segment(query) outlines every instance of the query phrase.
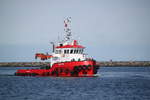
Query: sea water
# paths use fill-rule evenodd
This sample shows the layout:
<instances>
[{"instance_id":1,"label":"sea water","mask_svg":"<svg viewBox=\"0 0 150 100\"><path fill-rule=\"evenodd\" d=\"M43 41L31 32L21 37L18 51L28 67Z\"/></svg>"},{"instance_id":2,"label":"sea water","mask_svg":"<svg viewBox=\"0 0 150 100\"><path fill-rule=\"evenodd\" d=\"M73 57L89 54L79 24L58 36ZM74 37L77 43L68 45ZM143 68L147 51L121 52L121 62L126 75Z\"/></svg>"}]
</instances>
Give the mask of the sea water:
<instances>
[{"instance_id":1,"label":"sea water","mask_svg":"<svg viewBox=\"0 0 150 100\"><path fill-rule=\"evenodd\" d=\"M98 77L80 77L82 78L76 77L44 77L14 76L14 72L18 69L22 69L23 68L13 67L1 67L0 70L0 100L150 100L150 67L101 67L98 72Z\"/></svg>"}]
</instances>

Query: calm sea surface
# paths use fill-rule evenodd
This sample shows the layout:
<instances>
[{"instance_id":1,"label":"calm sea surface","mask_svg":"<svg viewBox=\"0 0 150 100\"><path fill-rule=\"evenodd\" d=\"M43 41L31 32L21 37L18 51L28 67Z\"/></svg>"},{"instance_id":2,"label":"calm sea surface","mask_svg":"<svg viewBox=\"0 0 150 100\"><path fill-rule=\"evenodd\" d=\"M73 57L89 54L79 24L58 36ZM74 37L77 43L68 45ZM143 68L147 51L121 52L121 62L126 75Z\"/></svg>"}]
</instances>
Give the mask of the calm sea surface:
<instances>
[{"instance_id":1,"label":"calm sea surface","mask_svg":"<svg viewBox=\"0 0 150 100\"><path fill-rule=\"evenodd\" d=\"M88 78L88 77L77 78L69 77L71 78L47 77L29 77L17 76L13 76L13 73L20 68L14 67L1 67L0 70L0 100L150 100L150 67L101 67L98 72L99 76L97 77L92 77Z\"/></svg>"}]
</instances>

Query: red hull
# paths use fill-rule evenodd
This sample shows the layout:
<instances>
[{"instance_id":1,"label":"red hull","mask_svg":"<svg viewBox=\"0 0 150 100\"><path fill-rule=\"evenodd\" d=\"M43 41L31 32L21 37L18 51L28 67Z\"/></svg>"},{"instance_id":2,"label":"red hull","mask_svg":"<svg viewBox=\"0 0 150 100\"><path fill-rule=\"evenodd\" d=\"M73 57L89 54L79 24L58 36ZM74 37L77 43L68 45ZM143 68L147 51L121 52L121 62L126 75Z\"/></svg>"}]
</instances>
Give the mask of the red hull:
<instances>
[{"instance_id":1,"label":"red hull","mask_svg":"<svg viewBox=\"0 0 150 100\"><path fill-rule=\"evenodd\" d=\"M96 61L92 60L88 60L84 61L78 61L64 62L52 64L54 65L50 68L46 67L48 68L42 69L25 69L17 70L17 73L16 71L15 75L22 76L51 76L66 77L77 77L88 76L86 77L90 76L94 76L96 74L99 67L99 66L96 65Z\"/></svg>"}]
</instances>

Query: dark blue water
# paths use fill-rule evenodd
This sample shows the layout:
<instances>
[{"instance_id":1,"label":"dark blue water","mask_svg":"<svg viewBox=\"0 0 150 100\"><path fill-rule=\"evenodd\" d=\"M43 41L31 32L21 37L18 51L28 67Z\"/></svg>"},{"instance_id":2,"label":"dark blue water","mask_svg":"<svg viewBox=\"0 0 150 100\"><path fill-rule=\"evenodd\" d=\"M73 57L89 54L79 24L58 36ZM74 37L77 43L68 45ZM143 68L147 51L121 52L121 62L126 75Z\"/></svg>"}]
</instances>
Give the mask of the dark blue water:
<instances>
[{"instance_id":1,"label":"dark blue water","mask_svg":"<svg viewBox=\"0 0 150 100\"><path fill-rule=\"evenodd\" d=\"M150 67L103 67L98 71L99 76L98 77L94 77L88 78L89 77L75 78L69 78L47 77L29 77L17 76L13 76L13 74L18 68L13 68L9 67L5 68L1 67L3 68L0 68L0 100L150 100Z\"/></svg>"}]
</instances>

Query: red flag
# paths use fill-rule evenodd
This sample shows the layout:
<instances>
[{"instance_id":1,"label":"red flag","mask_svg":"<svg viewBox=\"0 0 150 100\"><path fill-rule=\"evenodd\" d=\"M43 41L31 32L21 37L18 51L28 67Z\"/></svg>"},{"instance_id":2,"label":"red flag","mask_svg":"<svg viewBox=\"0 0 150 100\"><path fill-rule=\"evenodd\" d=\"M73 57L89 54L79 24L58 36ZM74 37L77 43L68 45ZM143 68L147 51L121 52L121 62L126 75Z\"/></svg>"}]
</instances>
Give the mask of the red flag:
<instances>
[{"instance_id":1,"label":"red flag","mask_svg":"<svg viewBox=\"0 0 150 100\"><path fill-rule=\"evenodd\" d=\"M64 20L65 27L67 27L67 24Z\"/></svg>"},{"instance_id":2,"label":"red flag","mask_svg":"<svg viewBox=\"0 0 150 100\"><path fill-rule=\"evenodd\" d=\"M65 27L67 27L67 24L65 22Z\"/></svg>"}]
</instances>

